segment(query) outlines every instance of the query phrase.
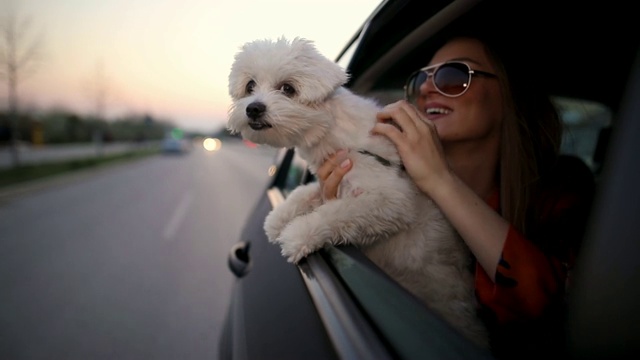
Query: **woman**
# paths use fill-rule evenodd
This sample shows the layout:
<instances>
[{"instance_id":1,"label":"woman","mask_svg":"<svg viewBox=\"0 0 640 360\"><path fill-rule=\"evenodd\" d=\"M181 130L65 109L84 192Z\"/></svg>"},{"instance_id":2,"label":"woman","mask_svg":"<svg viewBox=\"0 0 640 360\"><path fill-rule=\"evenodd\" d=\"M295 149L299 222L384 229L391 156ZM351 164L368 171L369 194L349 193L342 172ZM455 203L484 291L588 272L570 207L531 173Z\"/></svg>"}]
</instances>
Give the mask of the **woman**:
<instances>
[{"instance_id":1,"label":"woman","mask_svg":"<svg viewBox=\"0 0 640 360\"><path fill-rule=\"evenodd\" d=\"M535 85L529 68L520 72L485 41L470 37L455 37L440 47L427 66L411 76L406 87L408 99L386 106L379 115L371 134L386 136L396 145L407 172L422 191L434 200L470 248L476 260L475 273L476 292L480 305L479 314L486 322L491 332L494 355L507 358L535 356L544 351L558 353L564 345L562 319L566 286L587 218L593 189L593 180L590 172L583 163L571 158L558 156L562 132L561 123L550 101ZM340 180L351 167L343 152L338 152L317 171L326 200L335 198Z\"/></svg>"}]
</instances>

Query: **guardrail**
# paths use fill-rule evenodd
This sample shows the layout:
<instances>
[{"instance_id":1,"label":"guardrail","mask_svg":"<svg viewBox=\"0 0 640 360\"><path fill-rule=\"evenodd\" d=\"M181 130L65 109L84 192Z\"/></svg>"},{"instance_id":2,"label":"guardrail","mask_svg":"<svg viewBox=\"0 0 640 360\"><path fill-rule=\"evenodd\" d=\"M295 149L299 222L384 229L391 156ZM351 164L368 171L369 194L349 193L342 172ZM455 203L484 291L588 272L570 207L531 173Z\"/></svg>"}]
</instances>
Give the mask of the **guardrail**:
<instances>
[{"instance_id":1,"label":"guardrail","mask_svg":"<svg viewBox=\"0 0 640 360\"><path fill-rule=\"evenodd\" d=\"M22 144L18 148L18 157L20 165L30 165L77 159L81 159L122 153L130 151L160 146L160 141L148 141L146 142L124 142L106 143L98 144L94 143L72 144L39 145L35 146ZM0 169L14 166L11 150L7 145L0 148Z\"/></svg>"}]
</instances>

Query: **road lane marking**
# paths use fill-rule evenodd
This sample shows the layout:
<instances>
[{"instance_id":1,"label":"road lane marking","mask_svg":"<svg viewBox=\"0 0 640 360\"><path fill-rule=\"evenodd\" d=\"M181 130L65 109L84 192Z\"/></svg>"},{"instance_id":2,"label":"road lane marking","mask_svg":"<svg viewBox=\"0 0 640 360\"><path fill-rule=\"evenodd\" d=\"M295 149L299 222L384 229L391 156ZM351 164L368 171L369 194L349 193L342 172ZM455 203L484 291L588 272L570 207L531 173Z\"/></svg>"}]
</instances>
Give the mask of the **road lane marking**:
<instances>
[{"instance_id":1,"label":"road lane marking","mask_svg":"<svg viewBox=\"0 0 640 360\"><path fill-rule=\"evenodd\" d=\"M183 195L183 196L178 206L174 212L170 220L167 224L164 229L163 235L166 240L170 240L174 238L179 227L182 223L187 213L187 211L193 199L192 193L188 192Z\"/></svg>"}]
</instances>

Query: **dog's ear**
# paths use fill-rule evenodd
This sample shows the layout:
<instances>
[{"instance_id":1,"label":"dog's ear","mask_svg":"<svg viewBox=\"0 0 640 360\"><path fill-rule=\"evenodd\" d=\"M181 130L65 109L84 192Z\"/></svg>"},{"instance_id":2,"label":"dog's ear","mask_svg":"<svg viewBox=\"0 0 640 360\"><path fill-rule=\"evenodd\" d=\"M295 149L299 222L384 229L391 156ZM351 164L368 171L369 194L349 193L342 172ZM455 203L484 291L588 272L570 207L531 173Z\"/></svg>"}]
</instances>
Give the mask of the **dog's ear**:
<instances>
[{"instance_id":1,"label":"dog's ear","mask_svg":"<svg viewBox=\"0 0 640 360\"><path fill-rule=\"evenodd\" d=\"M297 79L296 84L298 87L298 96L302 102L311 103L323 101L339 87L345 84L348 80L348 75L338 64L324 56L318 51L312 41L302 38L295 38L291 43L292 54L294 55L290 65Z\"/></svg>"},{"instance_id":2,"label":"dog's ear","mask_svg":"<svg viewBox=\"0 0 640 360\"><path fill-rule=\"evenodd\" d=\"M235 100L242 98L246 95L246 88L247 84L251 79L249 73L246 68L244 59L242 51L236 54L234 60L228 79L228 92L231 98Z\"/></svg>"},{"instance_id":3,"label":"dog's ear","mask_svg":"<svg viewBox=\"0 0 640 360\"><path fill-rule=\"evenodd\" d=\"M275 64L272 59L277 50L273 45L273 41L266 39L260 39L243 44L235 55L228 78L228 92L232 99L237 100L247 96L247 86L251 80L255 81L262 80L257 78L276 71Z\"/></svg>"}]
</instances>

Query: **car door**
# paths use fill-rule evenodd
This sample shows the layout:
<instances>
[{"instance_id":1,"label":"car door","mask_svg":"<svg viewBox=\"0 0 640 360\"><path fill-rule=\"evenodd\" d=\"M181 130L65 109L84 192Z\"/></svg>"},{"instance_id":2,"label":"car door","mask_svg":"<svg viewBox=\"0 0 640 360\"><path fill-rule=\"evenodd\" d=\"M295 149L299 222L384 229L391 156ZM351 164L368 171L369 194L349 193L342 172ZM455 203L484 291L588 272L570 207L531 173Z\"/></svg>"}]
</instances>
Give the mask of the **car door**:
<instances>
[{"instance_id":1,"label":"car door","mask_svg":"<svg viewBox=\"0 0 640 360\"><path fill-rule=\"evenodd\" d=\"M278 247L268 242L262 225L266 216L287 190L300 184L301 178L295 179L295 173L305 169L293 166L293 150L282 150L275 162L278 167L272 182L264 192L249 217L249 221L241 233L241 241L229 251L229 266L238 279L234 286L229 309L220 345L220 359L286 359L305 358L330 359L336 357L318 314L300 276L298 269L287 262L281 255Z\"/></svg>"}]
</instances>

